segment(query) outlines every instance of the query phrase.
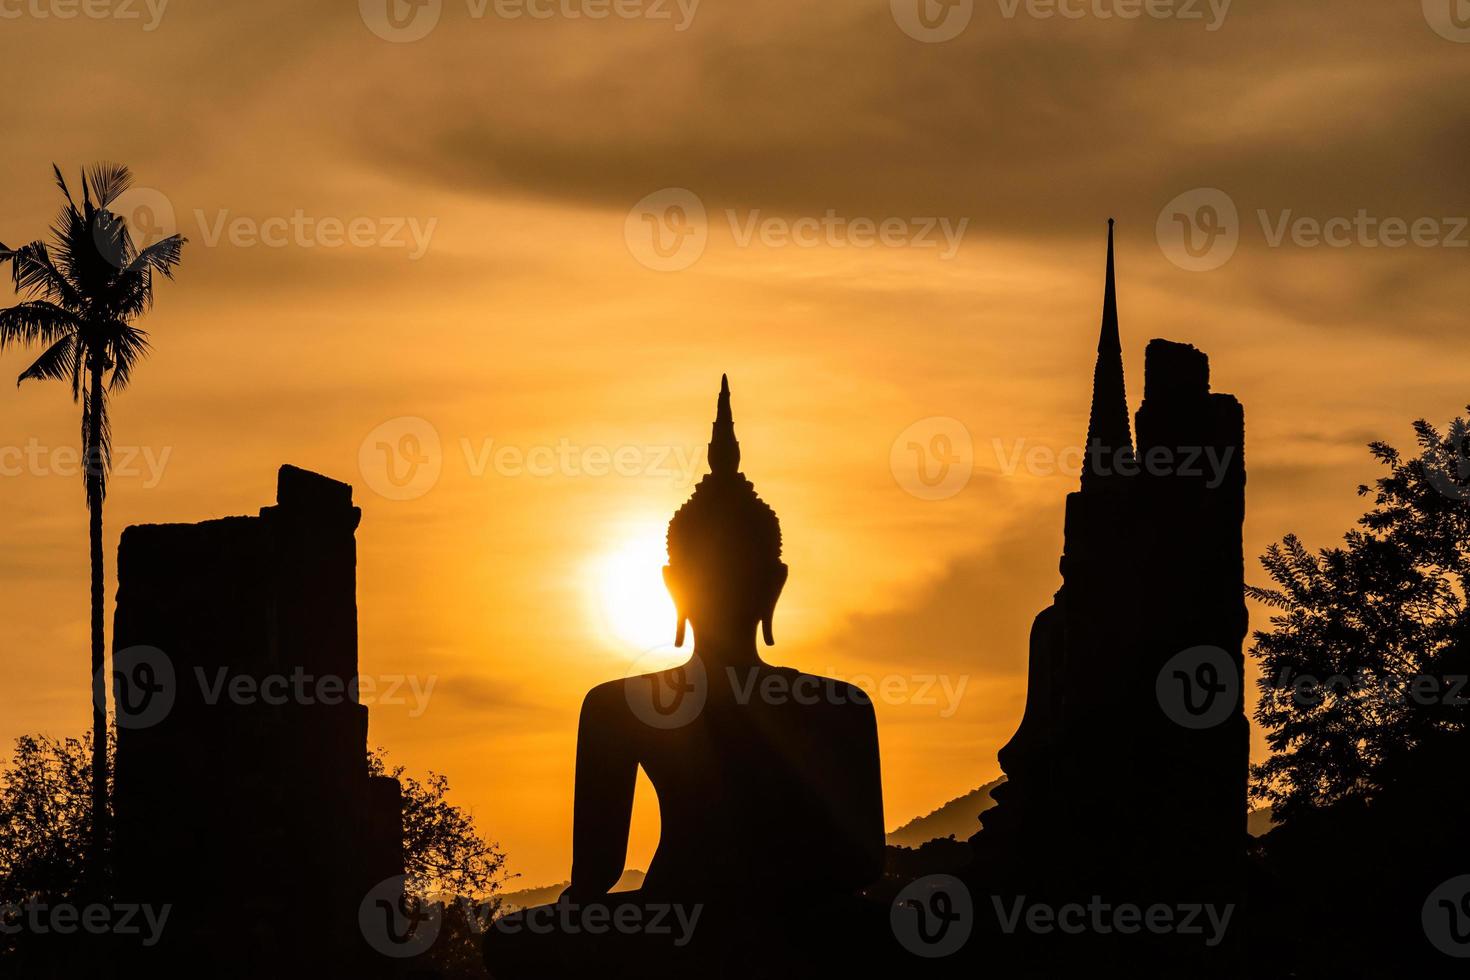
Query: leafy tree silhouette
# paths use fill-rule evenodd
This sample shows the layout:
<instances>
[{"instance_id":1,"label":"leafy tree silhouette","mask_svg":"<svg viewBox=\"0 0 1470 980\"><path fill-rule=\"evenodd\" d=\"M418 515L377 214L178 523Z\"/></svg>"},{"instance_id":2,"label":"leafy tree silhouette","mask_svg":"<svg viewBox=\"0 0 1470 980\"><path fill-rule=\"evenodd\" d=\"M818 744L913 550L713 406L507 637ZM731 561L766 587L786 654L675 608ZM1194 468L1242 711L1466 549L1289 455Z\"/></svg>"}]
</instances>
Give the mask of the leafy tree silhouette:
<instances>
[{"instance_id":1,"label":"leafy tree silhouette","mask_svg":"<svg viewBox=\"0 0 1470 980\"><path fill-rule=\"evenodd\" d=\"M92 838L91 737L61 739L30 735L17 738L13 755L0 772L0 915L33 901L50 906L86 902L88 851ZM507 879L504 852L480 836L472 816L449 801L449 779L432 771L424 781L407 774L403 766L389 766L381 748L369 754L368 765L373 775L393 775L403 786L405 871L414 901L442 900L446 905L440 936L426 957L443 978L484 977L479 931L499 909L499 893ZM0 928L0 975L33 976L37 967L81 970L95 953L75 937L61 949L55 940Z\"/></svg>"},{"instance_id":2,"label":"leafy tree silhouette","mask_svg":"<svg viewBox=\"0 0 1470 980\"><path fill-rule=\"evenodd\" d=\"M1465 602L1470 576L1470 428L1458 417L1444 435L1423 419L1414 424L1420 454L1407 459L1387 443L1373 442L1369 451L1389 472L1371 487L1359 486L1359 495L1373 497L1374 506L1345 537L1344 545L1313 554L1294 534L1271 546L1261 561L1277 588L1247 587L1248 594L1276 610L1270 632L1255 632L1253 650L1263 666L1262 697L1257 713L1274 754L1254 769L1253 796L1271 804L1279 822L1344 803L1368 804L1393 789L1429 788L1418 780L1428 762L1450 758L1470 730L1470 692L1464 685L1470 669Z\"/></svg>"},{"instance_id":3,"label":"leafy tree silhouette","mask_svg":"<svg viewBox=\"0 0 1470 980\"><path fill-rule=\"evenodd\" d=\"M500 912L502 887L516 876L506 872L506 856L497 844L484 839L477 829L473 815L449 802L449 778L431 770L424 781L409 775L403 765L390 765L382 748L369 752L369 774L395 777L402 786L404 855L407 899L416 906L436 901L442 905L439 936L425 955L426 965L447 979L488 977L481 950L483 932Z\"/></svg>"},{"instance_id":4,"label":"leafy tree silhouette","mask_svg":"<svg viewBox=\"0 0 1470 980\"><path fill-rule=\"evenodd\" d=\"M82 738L18 737L12 758L0 774L0 921L0 950L0 975L44 978L83 975L98 967L102 954L88 936L37 935L16 925L27 904L83 906L95 891L95 880L88 872L89 851L93 838L91 735Z\"/></svg>"},{"instance_id":5,"label":"leafy tree silhouette","mask_svg":"<svg viewBox=\"0 0 1470 980\"><path fill-rule=\"evenodd\" d=\"M75 900L77 887L83 878L87 842L92 839L91 780L91 739L61 739L30 735L17 738L11 761L0 774L0 906L19 905L33 898L50 902Z\"/></svg>"},{"instance_id":6,"label":"leafy tree silhouette","mask_svg":"<svg viewBox=\"0 0 1470 980\"><path fill-rule=\"evenodd\" d=\"M1263 976L1351 978L1461 976L1464 962L1446 954L1431 928L1444 914L1432 897L1455 887L1466 871L1461 843L1470 818L1470 790L1462 774L1470 749L1470 648L1465 600L1470 579L1470 427L1458 417L1443 434L1422 419L1414 424L1419 454L1407 457L1383 442L1368 447L1387 474L1358 492L1374 502L1340 546L1313 553L1294 535L1271 547L1261 559L1276 588L1248 588L1248 594L1274 608L1271 631L1255 633L1253 649L1264 670L1258 717L1274 754L1253 770L1252 795L1271 804L1279 824L1252 847L1259 860L1252 914L1255 970Z\"/></svg>"},{"instance_id":7,"label":"leafy tree silhouette","mask_svg":"<svg viewBox=\"0 0 1470 980\"><path fill-rule=\"evenodd\" d=\"M379 747L368 754L369 775L397 778L402 788L405 872L410 890L421 897L450 895L484 902L497 901L496 896L512 876L505 872L506 857L497 844L481 838L472 815L449 802L449 777L432 771L422 781L408 774L405 766L389 764L385 750Z\"/></svg>"},{"instance_id":8,"label":"leafy tree silhouette","mask_svg":"<svg viewBox=\"0 0 1470 980\"><path fill-rule=\"evenodd\" d=\"M82 448L85 492L90 521L92 718L93 784L97 789L92 804L90 868L99 881L105 871L107 788L104 610L103 503L111 457L107 395L128 385L133 369L148 350L147 334L134 323L152 304L155 273L171 278L186 240L175 234L140 249L123 216L111 210L134 181L127 167L101 162L81 175L82 204L76 204L59 169L53 165L56 182L66 201L53 227L50 243L39 240L12 250L0 242L0 260L12 264L14 288L26 301L0 311L0 352L12 345L45 345L44 351L18 378L70 381L74 401L82 403Z\"/></svg>"}]
</instances>

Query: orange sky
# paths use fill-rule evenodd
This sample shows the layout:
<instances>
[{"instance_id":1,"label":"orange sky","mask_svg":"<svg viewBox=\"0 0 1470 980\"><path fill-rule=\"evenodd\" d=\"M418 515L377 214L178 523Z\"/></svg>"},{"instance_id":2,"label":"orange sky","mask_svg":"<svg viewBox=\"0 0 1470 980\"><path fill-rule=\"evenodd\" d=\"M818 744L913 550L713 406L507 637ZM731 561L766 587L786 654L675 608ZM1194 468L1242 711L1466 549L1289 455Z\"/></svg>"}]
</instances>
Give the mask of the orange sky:
<instances>
[{"instance_id":1,"label":"orange sky","mask_svg":"<svg viewBox=\"0 0 1470 980\"><path fill-rule=\"evenodd\" d=\"M954 7L971 19L942 44L909 36L903 0L704 0L661 17L569 17L597 0L561 0L545 19L462 0L423 7L440 18L419 40L384 41L368 27L382 3L164 4L159 18L44 16L55 0L29 0L0 20L8 77L0 242L40 236L59 203L48 170L117 158L139 174L141 212L191 238L181 271L145 322L157 349L113 407L116 445L137 454L114 476L106 514L109 557L124 525L250 513L272 500L276 466L289 461L354 483L359 504L361 670L385 683L406 674L428 700L373 706L371 738L412 769L440 769L529 885L567 877L576 712L585 689L624 672L674 629L657 604L661 530L697 475L721 372L729 372L746 473L782 518L791 578L778 612L773 660L888 687L878 699L888 823L892 827L996 776L995 754L1020 717L1026 629L1056 587L1064 495L1076 479L1027 451L1061 452L1082 439L1100 303L1105 217L1119 218L1120 306L1130 394L1138 401L1144 343L1156 335L1197 344L1211 355L1216 389L1237 394L1247 408L1248 554L1293 530L1331 544L1363 508L1353 489L1377 475L1362 446L1373 437L1406 443L1413 417L1445 421L1466 403L1466 181L1470 36L1427 0L1229 4L1223 21L1167 17L1100 17L1129 3L1068 3L1069 18L993 0ZM0 738L86 727L86 529L81 480L67 466L80 415L61 386L29 386L2 396ZM953 497L926 500L893 445L913 425L918 434L969 434ZM1173 213L1199 214L1216 187L1236 212L1220 250L1193 261L1168 237ZM396 496L377 444L426 433L436 481ZM630 863L645 867L658 830L644 793ZM1419 225L1420 242L1390 248L1387 218ZM1336 244L1317 244L1299 218L1338 222Z\"/></svg>"}]
</instances>

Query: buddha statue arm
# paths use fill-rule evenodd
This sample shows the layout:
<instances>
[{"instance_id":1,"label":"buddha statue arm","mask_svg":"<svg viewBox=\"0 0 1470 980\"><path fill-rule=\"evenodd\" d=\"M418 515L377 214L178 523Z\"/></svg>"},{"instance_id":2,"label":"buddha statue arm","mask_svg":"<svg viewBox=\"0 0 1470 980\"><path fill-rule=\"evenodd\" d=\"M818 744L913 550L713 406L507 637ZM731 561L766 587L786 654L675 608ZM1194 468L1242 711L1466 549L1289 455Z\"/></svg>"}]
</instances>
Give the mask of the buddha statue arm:
<instances>
[{"instance_id":1,"label":"buddha statue arm","mask_svg":"<svg viewBox=\"0 0 1470 980\"><path fill-rule=\"evenodd\" d=\"M820 805L826 814L826 832L811 841L812 852L818 859L811 869L816 876L814 884L844 892L854 892L875 883L883 874L886 842L878 736L875 710L866 695L855 687L840 684L834 695L836 705L824 743Z\"/></svg>"},{"instance_id":2,"label":"buddha statue arm","mask_svg":"<svg viewBox=\"0 0 1470 980\"><path fill-rule=\"evenodd\" d=\"M629 716L620 686L604 685L591 691L584 702L579 723L576 761L573 842L573 865L570 885L565 894L575 902L605 896L621 877L625 865L638 763L630 743Z\"/></svg>"},{"instance_id":3,"label":"buddha statue arm","mask_svg":"<svg viewBox=\"0 0 1470 980\"><path fill-rule=\"evenodd\" d=\"M858 855L853 867L857 880L851 883L856 887L865 887L878 879L883 874L886 838L882 793L881 768L876 718L872 704L865 704L857 724L852 752L858 766L855 790L855 806Z\"/></svg>"}]
</instances>

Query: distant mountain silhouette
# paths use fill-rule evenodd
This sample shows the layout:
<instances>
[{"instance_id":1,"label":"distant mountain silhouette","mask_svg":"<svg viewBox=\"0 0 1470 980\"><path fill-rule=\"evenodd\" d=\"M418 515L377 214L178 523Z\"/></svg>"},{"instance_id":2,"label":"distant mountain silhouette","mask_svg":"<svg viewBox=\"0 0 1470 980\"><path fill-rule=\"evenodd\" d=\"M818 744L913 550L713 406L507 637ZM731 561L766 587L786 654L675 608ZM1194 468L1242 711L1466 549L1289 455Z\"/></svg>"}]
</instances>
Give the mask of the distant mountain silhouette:
<instances>
[{"instance_id":1,"label":"distant mountain silhouette","mask_svg":"<svg viewBox=\"0 0 1470 980\"><path fill-rule=\"evenodd\" d=\"M964 841L974 834L979 814L996 805L990 795L991 791L1005 783L1007 779L1003 776L947 803L928 814L909 821L888 834L886 840L888 846L917 848L928 842L949 837ZM1251 836L1258 837L1268 833L1274 826L1272 810L1268 807L1250 811L1248 818L1248 831Z\"/></svg>"},{"instance_id":2,"label":"distant mountain silhouette","mask_svg":"<svg viewBox=\"0 0 1470 980\"><path fill-rule=\"evenodd\" d=\"M564 881L557 884L525 889L508 893L502 896L503 910L507 913L517 910L555 903L560 895L569 887L571 881ZM610 891L616 893L635 890L643 886L645 875L643 871L630 869L625 871Z\"/></svg>"},{"instance_id":3,"label":"distant mountain silhouette","mask_svg":"<svg viewBox=\"0 0 1470 980\"><path fill-rule=\"evenodd\" d=\"M886 840L889 845L916 848L929 841L953 836L959 840L966 840L978 830L978 814L996 805L989 792L1006 781L1003 776L947 803L928 814L911 820L888 834Z\"/></svg>"}]
</instances>

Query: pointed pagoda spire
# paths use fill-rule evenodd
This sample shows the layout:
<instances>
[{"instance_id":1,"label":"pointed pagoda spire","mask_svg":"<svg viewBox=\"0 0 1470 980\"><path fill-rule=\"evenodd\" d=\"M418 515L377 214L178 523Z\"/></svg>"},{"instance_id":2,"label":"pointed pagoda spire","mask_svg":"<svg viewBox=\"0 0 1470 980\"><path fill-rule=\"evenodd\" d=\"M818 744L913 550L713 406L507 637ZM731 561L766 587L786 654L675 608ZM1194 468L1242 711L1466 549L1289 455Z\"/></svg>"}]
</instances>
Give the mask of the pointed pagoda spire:
<instances>
[{"instance_id":1,"label":"pointed pagoda spire","mask_svg":"<svg viewBox=\"0 0 1470 980\"><path fill-rule=\"evenodd\" d=\"M717 406L717 416L712 428L712 434L708 449L708 461L712 475L730 475L738 472L740 461L740 447L735 435L727 374L722 376L722 383Z\"/></svg>"},{"instance_id":2,"label":"pointed pagoda spire","mask_svg":"<svg viewBox=\"0 0 1470 980\"><path fill-rule=\"evenodd\" d=\"M1099 353L1106 351L1121 352L1116 296L1115 268L1114 229L1115 221L1110 218L1108 222L1108 235L1104 303L1101 330L1098 349Z\"/></svg>"},{"instance_id":3,"label":"pointed pagoda spire","mask_svg":"<svg viewBox=\"0 0 1470 980\"><path fill-rule=\"evenodd\" d=\"M1132 458L1132 445L1124 378L1116 298L1113 219L1109 219L1108 245L1104 302L1094 375L1091 407L1081 483L1084 491L1099 486L1110 476L1117 474L1120 462Z\"/></svg>"}]
</instances>

